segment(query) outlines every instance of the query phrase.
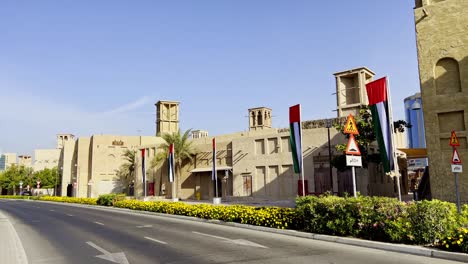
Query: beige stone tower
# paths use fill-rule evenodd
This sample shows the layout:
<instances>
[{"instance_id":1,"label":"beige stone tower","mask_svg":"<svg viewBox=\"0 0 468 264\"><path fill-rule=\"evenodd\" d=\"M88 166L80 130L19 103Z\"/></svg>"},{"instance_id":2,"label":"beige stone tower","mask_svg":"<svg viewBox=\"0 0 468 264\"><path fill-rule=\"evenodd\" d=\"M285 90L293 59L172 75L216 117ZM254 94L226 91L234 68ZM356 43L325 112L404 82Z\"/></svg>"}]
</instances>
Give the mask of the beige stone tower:
<instances>
[{"instance_id":1,"label":"beige stone tower","mask_svg":"<svg viewBox=\"0 0 468 264\"><path fill-rule=\"evenodd\" d=\"M173 101L159 101L155 104L156 106L156 114L157 118L156 121L156 135L160 136L161 135L167 133L173 133L179 131L179 102Z\"/></svg>"},{"instance_id":2,"label":"beige stone tower","mask_svg":"<svg viewBox=\"0 0 468 264\"><path fill-rule=\"evenodd\" d=\"M204 138L208 137L208 131L202 130L192 130L192 137L193 139Z\"/></svg>"},{"instance_id":3,"label":"beige stone tower","mask_svg":"<svg viewBox=\"0 0 468 264\"><path fill-rule=\"evenodd\" d=\"M468 160L467 141L468 134L467 130L468 124L468 0L415 0L416 5L414 10L421 91L426 139L426 144L428 153L431 190L433 198L451 201L455 201L453 173L451 171L451 164L452 150L448 143L452 130L456 131L460 144L457 149L462 161ZM460 175L460 193L462 202L468 202L468 173L465 168Z\"/></svg>"},{"instance_id":4,"label":"beige stone tower","mask_svg":"<svg viewBox=\"0 0 468 264\"><path fill-rule=\"evenodd\" d=\"M66 142L71 141L73 141L75 136L72 134L58 134L56 135L57 143L57 149L62 149L66 143Z\"/></svg>"},{"instance_id":5,"label":"beige stone tower","mask_svg":"<svg viewBox=\"0 0 468 264\"><path fill-rule=\"evenodd\" d=\"M18 158L18 164L19 166L32 167L32 157L29 155L19 155Z\"/></svg>"},{"instance_id":6,"label":"beige stone tower","mask_svg":"<svg viewBox=\"0 0 468 264\"><path fill-rule=\"evenodd\" d=\"M271 115L272 110L270 108L264 107L257 107L259 108L254 108L248 109L249 115L249 130L260 130L273 127L272 126L272 113Z\"/></svg>"},{"instance_id":7,"label":"beige stone tower","mask_svg":"<svg viewBox=\"0 0 468 264\"><path fill-rule=\"evenodd\" d=\"M362 105L368 105L368 100L365 85L373 80L375 73L366 67L358 68L340 72L334 73L336 80L337 116L340 117L345 117L352 113L355 117L359 114L359 110Z\"/></svg>"}]
</instances>

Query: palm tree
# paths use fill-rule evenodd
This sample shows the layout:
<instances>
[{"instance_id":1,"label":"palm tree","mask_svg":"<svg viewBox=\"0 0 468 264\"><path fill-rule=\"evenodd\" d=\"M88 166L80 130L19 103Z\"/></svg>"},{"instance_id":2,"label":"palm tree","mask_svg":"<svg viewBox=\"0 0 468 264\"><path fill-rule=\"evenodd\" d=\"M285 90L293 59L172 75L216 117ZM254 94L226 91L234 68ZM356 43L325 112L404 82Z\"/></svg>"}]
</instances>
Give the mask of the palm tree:
<instances>
[{"instance_id":1,"label":"palm tree","mask_svg":"<svg viewBox=\"0 0 468 264\"><path fill-rule=\"evenodd\" d=\"M137 151L136 150L132 150L126 149L122 156L124 160L124 163L123 163L118 171L118 174L124 188L127 188L132 180L135 180L135 176L137 164L137 154L136 156Z\"/></svg>"},{"instance_id":2,"label":"palm tree","mask_svg":"<svg viewBox=\"0 0 468 264\"><path fill-rule=\"evenodd\" d=\"M195 154L195 150L193 146L191 141L189 141L189 136L191 132L191 129L187 129L182 135L180 130L175 133L167 133L162 135L162 138L166 141L157 149L163 150L152 159L151 165L153 168L158 166L164 163L167 159L170 144L174 144L174 152L175 174L174 181L172 185L172 198L176 198L179 189L182 164L187 159L191 161L193 160L193 155Z\"/></svg>"}]
</instances>

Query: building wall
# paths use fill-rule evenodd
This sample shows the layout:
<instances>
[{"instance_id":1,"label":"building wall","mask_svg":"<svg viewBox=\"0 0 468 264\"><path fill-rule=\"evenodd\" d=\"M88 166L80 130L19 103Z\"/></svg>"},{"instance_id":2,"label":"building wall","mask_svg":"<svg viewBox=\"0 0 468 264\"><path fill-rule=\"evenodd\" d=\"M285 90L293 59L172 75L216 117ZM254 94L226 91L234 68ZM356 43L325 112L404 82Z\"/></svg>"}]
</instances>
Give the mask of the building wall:
<instances>
[{"instance_id":1,"label":"building wall","mask_svg":"<svg viewBox=\"0 0 468 264\"><path fill-rule=\"evenodd\" d=\"M4 153L1 155L0 164L0 171L5 170L9 167L14 164L17 164L17 157L16 153Z\"/></svg>"},{"instance_id":2,"label":"building wall","mask_svg":"<svg viewBox=\"0 0 468 264\"><path fill-rule=\"evenodd\" d=\"M430 171L430 178L433 198L451 201L455 200L453 181L453 175L450 168L450 163L452 152L449 142L451 131L456 130L461 146L457 148L462 159L468 156L467 146L468 108L468 0L446 0L440 1L418 0L414 9L417 43L420 81L421 85L421 94L424 105L423 112ZM461 201L468 202L468 174L465 169L460 178L460 185Z\"/></svg>"},{"instance_id":3,"label":"building wall","mask_svg":"<svg viewBox=\"0 0 468 264\"><path fill-rule=\"evenodd\" d=\"M37 149L35 150L34 151L34 163L33 167L34 171L39 171L48 168L50 169L58 166L61 150L59 149Z\"/></svg>"},{"instance_id":4,"label":"building wall","mask_svg":"<svg viewBox=\"0 0 468 264\"><path fill-rule=\"evenodd\" d=\"M59 164L58 164L61 177L61 196L67 196L67 189L68 185L73 183L72 177L75 170L75 165L74 167L75 162L77 145L77 141L72 140L70 141L63 142L63 145L60 154Z\"/></svg>"},{"instance_id":5,"label":"building wall","mask_svg":"<svg viewBox=\"0 0 468 264\"><path fill-rule=\"evenodd\" d=\"M19 166L32 167L32 157L28 155L21 155L19 156L18 157L18 164Z\"/></svg>"}]
</instances>

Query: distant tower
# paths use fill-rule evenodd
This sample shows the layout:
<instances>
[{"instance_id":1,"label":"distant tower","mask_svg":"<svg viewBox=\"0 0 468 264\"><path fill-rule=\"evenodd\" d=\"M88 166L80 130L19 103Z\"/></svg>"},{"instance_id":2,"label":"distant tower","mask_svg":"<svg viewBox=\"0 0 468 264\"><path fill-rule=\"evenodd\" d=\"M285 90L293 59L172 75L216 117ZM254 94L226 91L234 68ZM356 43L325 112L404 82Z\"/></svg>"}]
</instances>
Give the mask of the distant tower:
<instances>
[{"instance_id":1,"label":"distant tower","mask_svg":"<svg viewBox=\"0 0 468 264\"><path fill-rule=\"evenodd\" d=\"M30 155L19 155L18 158L18 165L20 166L31 167L32 163L32 160Z\"/></svg>"},{"instance_id":2,"label":"distant tower","mask_svg":"<svg viewBox=\"0 0 468 264\"><path fill-rule=\"evenodd\" d=\"M76 137L72 134L58 134L56 135L57 143L57 149L62 149L64 147L65 143L65 142L74 140L74 137Z\"/></svg>"},{"instance_id":3,"label":"distant tower","mask_svg":"<svg viewBox=\"0 0 468 264\"><path fill-rule=\"evenodd\" d=\"M334 75L336 79L337 117L345 117L352 113L356 117L359 113L360 107L364 105L368 105L368 100L365 85L373 80L375 73L367 68L363 67L335 73Z\"/></svg>"},{"instance_id":4,"label":"distant tower","mask_svg":"<svg viewBox=\"0 0 468 264\"><path fill-rule=\"evenodd\" d=\"M195 139L200 138L204 138L208 137L208 131L202 130L194 130L190 133L192 133L192 138Z\"/></svg>"},{"instance_id":5,"label":"distant tower","mask_svg":"<svg viewBox=\"0 0 468 264\"><path fill-rule=\"evenodd\" d=\"M179 102L173 101L159 101L155 104L156 106L156 117L157 115L156 124L156 135L160 136L161 135L167 133L176 133L179 129Z\"/></svg>"},{"instance_id":6,"label":"distant tower","mask_svg":"<svg viewBox=\"0 0 468 264\"><path fill-rule=\"evenodd\" d=\"M270 108L264 107L257 107L259 108L254 108L248 109L249 115L249 131L252 130L260 130L273 127L272 126L272 113L271 115L272 110Z\"/></svg>"}]
</instances>

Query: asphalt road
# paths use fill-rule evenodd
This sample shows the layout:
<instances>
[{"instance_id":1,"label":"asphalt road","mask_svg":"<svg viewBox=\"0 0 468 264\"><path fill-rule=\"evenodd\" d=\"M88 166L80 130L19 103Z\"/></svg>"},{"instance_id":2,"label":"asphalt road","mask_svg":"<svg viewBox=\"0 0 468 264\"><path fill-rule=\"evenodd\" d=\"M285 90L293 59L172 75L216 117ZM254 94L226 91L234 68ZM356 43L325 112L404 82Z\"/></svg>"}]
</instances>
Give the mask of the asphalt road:
<instances>
[{"instance_id":1,"label":"asphalt road","mask_svg":"<svg viewBox=\"0 0 468 264\"><path fill-rule=\"evenodd\" d=\"M24 247L29 263L68 264L98 263L103 264L119 263L123 264L166 263L305 263L329 264L334 263L352 264L371 263L445 264L457 262L372 249L295 237L233 227L158 216L153 216L114 211L105 211L87 207L79 207L60 204L53 204L34 201L0 200L0 210L12 223Z\"/></svg>"}]
</instances>

